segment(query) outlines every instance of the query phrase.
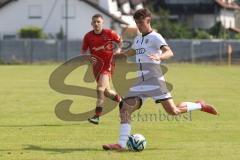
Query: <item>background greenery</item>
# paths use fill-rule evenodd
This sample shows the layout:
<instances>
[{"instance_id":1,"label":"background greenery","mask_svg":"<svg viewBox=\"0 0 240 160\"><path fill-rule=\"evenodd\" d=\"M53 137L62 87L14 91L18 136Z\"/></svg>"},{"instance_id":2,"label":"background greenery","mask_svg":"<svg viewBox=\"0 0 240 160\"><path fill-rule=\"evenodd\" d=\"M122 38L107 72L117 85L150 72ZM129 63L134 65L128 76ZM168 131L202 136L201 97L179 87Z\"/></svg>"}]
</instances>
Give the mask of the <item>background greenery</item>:
<instances>
[{"instance_id":1,"label":"background greenery","mask_svg":"<svg viewBox=\"0 0 240 160\"><path fill-rule=\"evenodd\" d=\"M184 39L214 39L212 38L219 39L240 39L240 33L236 33L227 29L224 28L220 22L217 22L212 28L208 29L199 29L195 28L195 29L190 28L181 22L175 20L171 20L169 19L170 13L167 9L160 8L156 9L156 5L155 1L147 2L147 7L150 9L154 16L153 17L152 24L153 28L157 29L163 36L169 39ZM240 0L237 1L240 3Z\"/></svg>"}]
</instances>

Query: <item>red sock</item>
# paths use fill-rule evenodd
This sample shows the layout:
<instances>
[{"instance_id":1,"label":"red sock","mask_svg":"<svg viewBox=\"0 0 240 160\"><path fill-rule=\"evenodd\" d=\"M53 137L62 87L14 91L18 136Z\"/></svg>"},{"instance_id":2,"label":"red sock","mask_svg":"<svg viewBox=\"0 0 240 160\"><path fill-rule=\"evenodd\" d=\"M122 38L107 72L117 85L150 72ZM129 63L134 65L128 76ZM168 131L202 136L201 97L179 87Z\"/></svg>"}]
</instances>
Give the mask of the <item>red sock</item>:
<instances>
[{"instance_id":1,"label":"red sock","mask_svg":"<svg viewBox=\"0 0 240 160\"><path fill-rule=\"evenodd\" d=\"M102 109L104 108L97 106L95 109L95 114L96 116L100 116L102 112Z\"/></svg>"}]
</instances>

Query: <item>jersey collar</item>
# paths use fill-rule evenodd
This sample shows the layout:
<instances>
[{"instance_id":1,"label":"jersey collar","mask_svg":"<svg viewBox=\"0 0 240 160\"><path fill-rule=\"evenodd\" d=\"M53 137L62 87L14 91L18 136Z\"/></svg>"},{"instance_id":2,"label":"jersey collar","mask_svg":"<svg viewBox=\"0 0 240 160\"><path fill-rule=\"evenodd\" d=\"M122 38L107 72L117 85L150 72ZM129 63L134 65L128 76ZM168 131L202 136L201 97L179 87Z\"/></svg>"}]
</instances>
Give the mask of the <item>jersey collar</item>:
<instances>
[{"instance_id":1,"label":"jersey collar","mask_svg":"<svg viewBox=\"0 0 240 160\"><path fill-rule=\"evenodd\" d=\"M101 30L103 31L99 34L96 34L94 31L93 29L92 32L94 35L102 35L104 31L104 29Z\"/></svg>"},{"instance_id":2,"label":"jersey collar","mask_svg":"<svg viewBox=\"0 0 240 160\"><path fill-rule=\"evenodd\" d=\"M152 33L152 29L151 31L145 34L142 34L142 37L144 37L151 33Z\"/></svg>"}]
</instances>

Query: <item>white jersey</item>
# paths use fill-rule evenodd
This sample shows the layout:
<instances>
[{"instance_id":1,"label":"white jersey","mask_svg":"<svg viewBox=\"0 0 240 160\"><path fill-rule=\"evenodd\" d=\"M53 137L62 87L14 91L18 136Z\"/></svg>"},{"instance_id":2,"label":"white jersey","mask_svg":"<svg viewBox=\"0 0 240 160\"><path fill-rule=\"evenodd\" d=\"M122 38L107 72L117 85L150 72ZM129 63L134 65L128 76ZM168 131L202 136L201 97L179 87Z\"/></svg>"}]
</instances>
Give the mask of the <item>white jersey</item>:
<instances>
[{"instance_id":1,"label":"white jersey","mask_svg":"<svg viewBox=\"0 0 240 160\"><path fill-rule=\"evenodd\" d=\"M156 54L161 55L162 53L161 49L159 49L163 46L166 46L167 44L163 37L158 33L153 31L144 36L140 35L139 35L136 37L132 46L133 50L134 48L136 52L136 62L138 66L137 76L141 79L144 80L148 79L152 77L162 77L162 74L159 63L160 64L162 62L155 60L153 60L148 57L149 54Z\"/></svg>"},{"instance_id":2,"label":"white jersey","mask_svg":"<svg viewBox=\"0 0 240 160\"><path fill-rule=\"evenodd\" d=\"M167 44L164 38L158 33L154 31L153 31L144 36L140 35L139 35L136 37L132 46L133 49L136 50L136 62L139 63L149 63L160 64L160 61L152 60L147 56L150 54L157 54L161 55L162 54L161 47L167 45Z\"/></svg>"},{"instance_id":3,"label":"white jersey","mask_svg":"<svg viewBox=\"0 0 240 160\"><path fill-rule=\"evenodd\" d=\"M140 35L135 38L134 43L132 47L136 52L136 62L138 66L137 72L138 80L130 89L128 93L127 97L139 97L143 100L148 97L152 97L156 102L157 103L161 101L172 97L168 89L163 75L161 69L160 65L160 61L153 60L148 57L149 54L157 54L161 56L162 52L160 48L167 45L166 41L164 39L160 34L153 31L149 33L147 35L143 36Z\"/></svg>"}]
</instances>

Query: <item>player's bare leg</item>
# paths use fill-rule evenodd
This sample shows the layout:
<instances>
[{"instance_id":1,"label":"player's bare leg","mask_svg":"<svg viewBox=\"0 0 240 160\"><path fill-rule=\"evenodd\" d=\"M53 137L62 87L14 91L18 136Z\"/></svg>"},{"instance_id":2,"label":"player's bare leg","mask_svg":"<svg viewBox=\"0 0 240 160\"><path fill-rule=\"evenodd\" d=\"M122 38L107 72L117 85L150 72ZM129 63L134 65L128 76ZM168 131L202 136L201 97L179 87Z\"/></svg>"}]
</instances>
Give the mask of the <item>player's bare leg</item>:
<instances>
[{"instance_id":1,"label":"player's bare leg","mask_svg":"<svg viewBox=\"0 0 240 160\"><path fill-rule=\"evenodd\" d=\"M115 91L111 89L110 84L110 78L109 74L101 74L101 78L100 76L101 79L99 79L98 87L97 88L101 87L106 89L104 91L104 96L108 97L109 98L114 101L119 102L122 100L121 96L118 95Z\"/></svg>"},{"instance_id":2,"label":"player's bare leg","mask_svg":"<svg viewBox=\"0 0 240 160\"><path fill-rule=\"evenodd\" d=\"M88 121L94 124L98 124L99 122L99 116L101 115L103 108L104 98L105 96L117 102L120 102L122 100L121 96L118 95L115 91L111 90L110 85L110 78L108 74L101 74L97 83L97 99L96 104L95 115L87 120L90 120Z\"/></svg>"},{"instance_id":3,"label":"player's bare leg","mask_svg":"<svg viewBox=\"0 0 240 160\"><path fill-rule=\"evenodd\" d=\"M131 131L131 124L130 126L131 118L131 114L138 109L139 109L142 103L140 98L138 97L131 97L124 99L121 107L120 105L120 120L121 118L120 132L119 143L115 144L107 144L103 145L103 149L108 150L116 150L121 151L125 150L127 141Z\"/></svg>"},{"instance_id":4,"label":"player's bare leg","mask_svg":"<svg viewBox=\"0 0 240 160\"><path fill-rule=\"evenodd\" d=\"M90 121L88 122L95 124L99 124L99 117L101 114L103 109L104 97L104 92L107 87L108 87L109 83L109 76L106 74L100 74L99 79L97 83L97 89L96 87L97 93L97 98L95 111L95 115L87 120Z\"/></svg>"},{"instance_id":5,"label":"player's bare leg","mask_svg":"<svg viewBox=\"0 0 240 160\"><path fill-rule=\"evenodd\" d=\"M122 98L121 96L116 93L116 91L115 91L110 88L110 83L106 89L105 88L104 95L112 100L117 102L121 102Z\"/></svg>"},{"instance_id":6,"label":"player's bare leg","mask_svg":"<svg viewBox=\"0 0 240 160\"><path fill-rule=\"evenodd\" d=\"M195 102L197 103L189 102L182 102L176 106L173 100L174 99L168 99L161 102L162 105L166 111L168 113L172 115L179 115L179 114L195 110L199 110L205 112L215 115L217 115L218 114L215 108L212 106L208 104L207 104L202 100Z\"/></svg>"},{"instance_id":7,"label":"player's bare leg","mask_svg":"<svg viewBox=\"0 0 240 160\"><path fill-rule=\"evenodd\" d=\"M104 95L112 100L117 102L121 102L122 98L120 95L119 95L113 90L109 87L110 88L106 88L104 92Z\"/></svg>"}]
</instances>

